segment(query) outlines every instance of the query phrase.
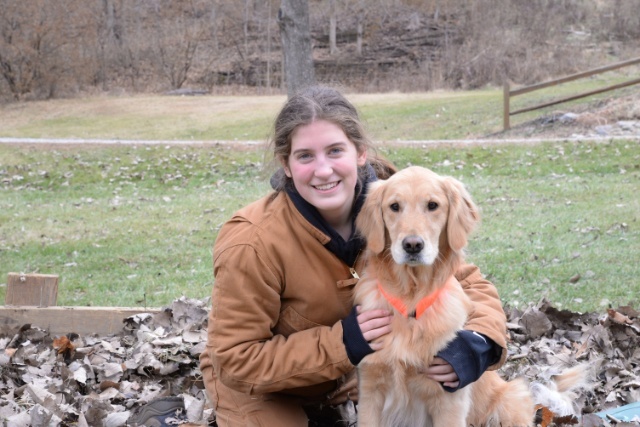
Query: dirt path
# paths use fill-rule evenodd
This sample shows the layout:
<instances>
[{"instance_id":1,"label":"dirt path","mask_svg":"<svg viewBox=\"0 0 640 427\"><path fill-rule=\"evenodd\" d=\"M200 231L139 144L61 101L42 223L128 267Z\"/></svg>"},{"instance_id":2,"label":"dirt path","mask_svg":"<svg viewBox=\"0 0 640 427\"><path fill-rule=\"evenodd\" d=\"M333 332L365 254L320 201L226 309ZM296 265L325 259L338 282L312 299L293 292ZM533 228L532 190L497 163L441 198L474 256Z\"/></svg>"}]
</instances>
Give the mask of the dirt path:
<instances>
[{"instance_id":1,"label":"dirt path","mask_svg":"<svg viewBox=\"0 0 640 427\"><path fill-rule=\"evenodd\" d=\"M132 140L110 139L70 139L48 138L14 138L0 137L0 144L26 145L30 144L46 146L59 146L85 144L104 145L173 145L196 146L233 146L246 148L251 147L264 148L264 141L213 140L204 140L200 141L188 140ZM392 146L396 145L427 146L464 146L510 144L534 144L546 142L589 141L640 140L640 135L610 135L606 136L582 136L557 138L488 138L445 140L404 140L382 141L378 144Z\"/></svg>"}]
</instances>

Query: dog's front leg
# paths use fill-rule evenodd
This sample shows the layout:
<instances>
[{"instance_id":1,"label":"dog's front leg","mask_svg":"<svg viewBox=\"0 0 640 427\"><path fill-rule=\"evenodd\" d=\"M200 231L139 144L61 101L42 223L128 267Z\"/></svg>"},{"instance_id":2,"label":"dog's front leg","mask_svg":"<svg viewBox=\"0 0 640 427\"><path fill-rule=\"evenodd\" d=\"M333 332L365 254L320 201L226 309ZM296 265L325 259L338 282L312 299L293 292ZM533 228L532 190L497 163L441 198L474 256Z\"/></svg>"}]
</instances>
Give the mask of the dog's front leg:
<instances>
[{"instance_id":1,"label":"dog's front leg","mask_svg":"<svg viewBox=\"0 0 640 427\"><path fill-rule=\"evenodd\" d=\"M380 370L374 365L365 365L359 367L359 382L358 421L358 427L384 427L382 423L382 411L384 407L384 396L385 380L381 381L382 376Z\"/></svg>"},{"instance_id":2,"label":"dog's front leg","mask_svg":"<svg viewBox=\"0 0 640 427\"><path fill-rule=\"evenodd\" d=\"M471 388L467 387L452 393L443 391L443 395L436 397L437 403L434 408L430 405L432 408L432 413L433 427L467 427L467 417L471 408Z\"/></svg>"},{"instance_id":3,"label":"dog's front leg","mask_svg":"<svg viewBox=\"0 0 640 427\"><path fill-rule=\"evenodd\" d=\"M368 392L361 392L358 404L358 411L357 415L358 423L358 427L384 427L382 423L383 414L382 413L382 409L384 405L384 400L383 395L376 390L372 390Z\"/></svg>"}]
</instances>

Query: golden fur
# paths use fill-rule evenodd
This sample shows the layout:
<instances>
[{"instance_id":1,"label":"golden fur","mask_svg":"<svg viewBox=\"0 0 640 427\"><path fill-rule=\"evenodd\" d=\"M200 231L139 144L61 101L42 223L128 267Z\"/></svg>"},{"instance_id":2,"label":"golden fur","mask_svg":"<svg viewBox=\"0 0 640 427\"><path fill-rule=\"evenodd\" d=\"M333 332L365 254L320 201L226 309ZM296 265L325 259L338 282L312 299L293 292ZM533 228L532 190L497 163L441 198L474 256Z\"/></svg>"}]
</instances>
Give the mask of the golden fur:
<instances>
[{"instance_id":1,"label":"golden fur","mask_svg":"<svg viewBox=\"0 0 640 427\"><path fill-rule=\"evenodd\" d=\"M534 406L527 384L520 380L505 382L493 371L486 371L478 381L453 393L446 392L440 384L431 380L422 372L463 326L471 309L471 303L458 282L454 281L420 318L406 317L396 312L392 322L392 332L382 338L385 342L384 348L364 358L359 367L360 390L358 416L359 427L384 426L434 426L438 427L487 426L527 426L533 424ZM355 290L355 302L365 309L392 308L378 289L379 283L387 293L401 299L410 310L423 298L443 286L463 261L463 252L468 236L479 219L477 209L463 185L453 178L440 176L425 168L409 167L382 181L373 184L356 224L360 233L367 239L367 267Z\"/></svg>"}]
</instances>

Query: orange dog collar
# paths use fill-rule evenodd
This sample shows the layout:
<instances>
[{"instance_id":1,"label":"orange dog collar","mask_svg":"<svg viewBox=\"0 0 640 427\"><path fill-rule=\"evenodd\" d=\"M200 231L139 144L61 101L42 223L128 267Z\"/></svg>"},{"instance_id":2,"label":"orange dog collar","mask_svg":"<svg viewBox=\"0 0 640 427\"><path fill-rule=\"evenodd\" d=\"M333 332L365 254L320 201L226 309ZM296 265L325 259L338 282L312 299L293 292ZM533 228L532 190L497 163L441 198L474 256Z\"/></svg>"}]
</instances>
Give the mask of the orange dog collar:
<instances>
[{"instance_id":1,"label":"orange dog collar","mask_svg":"<svg viewBox=\"0 0 640 427\"><path fill-rule=\"evenodd\" d=\"M412 312L408 312L407 306L401 299L391 295L385 291L380 283L378 283L378 289L382 296L398 311L405 317L412 317L418 319L427 309L431 307L440 296L445 289L449 287L452 281L456 279L452 276L445 282L445 285L437 290L421 299L417 304L415 310Z\"/></svg>"}]
</instances>

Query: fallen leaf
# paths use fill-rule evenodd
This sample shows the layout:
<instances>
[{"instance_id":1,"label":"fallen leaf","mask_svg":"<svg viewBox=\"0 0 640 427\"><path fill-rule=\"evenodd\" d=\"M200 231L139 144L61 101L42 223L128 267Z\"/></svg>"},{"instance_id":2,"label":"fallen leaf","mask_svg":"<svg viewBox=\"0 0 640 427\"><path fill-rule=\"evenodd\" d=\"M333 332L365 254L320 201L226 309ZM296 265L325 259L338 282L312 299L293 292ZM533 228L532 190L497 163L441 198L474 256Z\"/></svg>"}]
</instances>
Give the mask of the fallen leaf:
<instances>
[{"instance_id":1,"label":"fallen leaf","mask_svg":"<svg viewBox=\"0 0 640 427\"><path fill-rule=\"evenodd\" d=\"M627 316L613 309L607 309L607 313L610 319L614 322L619 324L628 325L632 325L633 321Z\"/></svg>"},{"instance_id":2,"label":"fallen leaf","mask_svg":"<svg viewBox=\"0 0 640 427\"><path fill-rule=\"evenodd\" d=\"M553 422L554 414L546 407L539 404L535 406L535 423L541 427L547 427Z\"/></svg>"},{"instance_id":3,"label":"fallen leaf","mask_svg":"<svg viewBox=\"0 0 640 427\"><path fill-rule=\"evenodd\" d=\"M67 336L62 336L53 340L53 348L56 349L58 354L64 354L73 352L75 350L75 346L71 342Z\"/></svg>"}]
</instances>

